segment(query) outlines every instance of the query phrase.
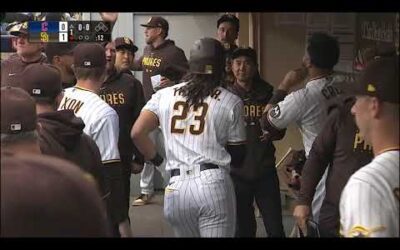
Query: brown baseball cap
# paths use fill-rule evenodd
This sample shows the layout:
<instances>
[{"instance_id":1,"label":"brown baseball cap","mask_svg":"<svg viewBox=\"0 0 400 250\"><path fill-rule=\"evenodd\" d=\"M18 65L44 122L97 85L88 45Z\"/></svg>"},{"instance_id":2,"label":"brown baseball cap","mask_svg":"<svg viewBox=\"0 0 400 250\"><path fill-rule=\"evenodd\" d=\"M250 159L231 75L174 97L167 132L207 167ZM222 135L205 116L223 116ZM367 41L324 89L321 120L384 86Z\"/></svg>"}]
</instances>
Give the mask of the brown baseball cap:
<instances>
[{"instance_id":1,"label":"brown baseball cap","mask_svg":"<svg viewBox=\"0 0 400 250\"><path fill-rule=\"evenodd\" d=\"M94 181L89 175L70 162L54 157L35 154L22 154L16 155L6 154L1 157L1 236L6 237L106 237L110 236L108 228L105 209Z\"/></svg>"},{"instance_id":2,"label":"brown baseball cap","mask_svg":"<svg viewBox=\"0 0 400 250\"><path fill-rule=\"evenodd\" d=\"M5 87L1 87L1 134L16 134L22 132L28 132L36 130L37 122L36 107L34 99L24 90L16 87L7 86Z\"/></svg>"},{"instance_id":3,"label":"brown baseball cap","mask_svg":"<svg viewBox=\"0 0 400 250\"><path fill-rule=\"evenodd\" d=\"M158 28L156 27L161 28L166 32L168 33L169 28L169 24L167 20L159 16L154 16L150 18L146 24L141 24L141 26L145 27Z\"/></svg>"},{"instance_id":4,"label":"brown baseball cap","mask_svg":"<svg viewBox=\"0 0 400 250\"><path fill-rule=\"evenodd\" d=\"M396 55L392 56L385 56L377 57L366 66L365 70L361 73L360 77L356 82L353 89L352 88L352 93L356 95L362 95L375 96L380 100L386 102L395 103L399 104L399 57Z\"/></svg>"},{"instance_id":5,"label":"brown baseball cap","mask_svg":"<svg viewBox=\"0 0 400 250\"><path fill-rule=\"evenodd\" d=\"M21 75L20 87L29 93L33 97L37 100L47 100L51 101L55 99L62 91L62 84L60 71L54 66L46 64L35 63L28 66L24 70Z\"/></svg>"},{"instance_id":6,"label":"brown baseball cap","mask_svg":"<svg viewBox=\"0 0 400 250\"><path fill-rule=\"evenodd\" d=\"M106 59L105 50L103 46L99 44L95 43L84 43L77 45L74 50L74 67L88 68L101 67L105 67L106 63L107 63Z\"/></svg>"},{"instance_id":7,"label":"brown baseball cap","mask_svg":"<svg viewBox=\"0 0 400 250\"><path fill-rule=\"evenodd\" d=\"M138 50L138 47L134 45L133 41L130 38L126 37L119 37L114 40L115 45L116 49L122 48L126 48L130 50L134 53Z\"/></svg>"},{"instance_id":8,"label":"brown baseball cap","mask_svg":"<svg viewBox=\"0 0 400 250\"><path fill-rule=\"evenodd\" d=\"M28 22L18 22L20 23L16 23L10 24L10 26L8 28L9 33L14 36L20 36L18 35L23 34L27 35L28 33Z\"/></svg>"},{"instance_id":9,"label":"brown baseball cap","mask_svg":"<svg viewBox=\"0 0 400 250\"><path fill-rule=\"evenodd\" d=\"M231 57L233 59L238 58L236 57L244 56L249 57L257 66L257 55L255 50L250 47L238 47L240 48L235 49L232 54Z\"/></svg>"}]
</instances>

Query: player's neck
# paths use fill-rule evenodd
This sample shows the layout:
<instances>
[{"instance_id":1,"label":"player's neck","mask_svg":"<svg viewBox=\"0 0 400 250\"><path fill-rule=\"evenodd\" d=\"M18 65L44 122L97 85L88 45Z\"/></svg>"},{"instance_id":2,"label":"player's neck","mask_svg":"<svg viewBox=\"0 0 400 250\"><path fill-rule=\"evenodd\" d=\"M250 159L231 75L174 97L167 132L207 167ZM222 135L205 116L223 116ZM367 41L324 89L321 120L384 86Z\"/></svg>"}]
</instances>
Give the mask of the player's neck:
<instances>
[{"instance_id":1,"label":"player's neck","mask_svg":"<svg viewBox=\"0 0 400 250\"><path fill-rule=\"evenodd\" d=\"M80 88L91 91L97 94L99 93L102 83L94 81L90 79L86 80L78 80L75 86L79 88Z\"/></svg>"},{"instance_id":2,"label":"player's neck","mask_svg":"<svg viewBox=\"0 0 400 250\"><path fill-rule=\"evenodd\" d=\"M322 78L331 74L332 74L333 71L331 70L322 69L314 68L309 68L308 73L309 71L309 81L314 80L321 78Z\"/></svg>"},{"instance_id":3,"label":"player's neck","mask_svg":"<svg viewBox=\"0 0 400 250\"><path fill-rule=\"evenodd\" d=\"M47 113L56 111L52 105L48 105L36 104L36 111L37 115L44 113Z\"/></svg>"},{"instance_id":4,"label":"player's neck","mask_svg":"<svg viewBox=\"0 0 400 250\"><path fill-rule=\"evenodd\" d=\"M396 125L392 124L385 124L379 128L377 128L373 129L372 141L372 145L373 151L375 157L387 151L394 150L398 150L400 149L399 138L399 124L397 123Z\"/></svg>"},{"instance_id":5,"label":"player's neck","mask_svg":"<svg viewBox=\"0 0 400 250\"><path fill-rule=\"evenodd\" d=\"M17 143L7 144L7 146L5 147L2 147L2 153L6 153L5 152L14 154L18 154L22 153L24 154L28 153L35 154L41 154L40 146L39 145L37 141L33 142L29 142Z\"/></svg>"},{"instance_id":6,"label":"player's neck","mask_svg":"<svg viewBox=\"0 0 400 250\"><path fill-rule=\"evenodd\" d=\"M42 56L42 54L40 53L36 54L30 55L19 55L21 60L26 63L29 63L38 61Z\"/></svg>"},{"instance_id":7,"label":"player's neck","mask_svg":"<svg viewBox=\"0 0 400 250\"><path fill-rule=\"evenodd\" d=\"M161 38L162 37L157 37L152 43L153 48L157 48L158 47L163 43L164 43L165 39Z\"/></svg>"},{"instance_id":8,"label":"player's neck","mask_svg":"<svg viewBox=\"0 0 400 250\"><path fill-rule=\"evenodd\" d=\"M252 86L252 81L241 81L237 79L236 80L236 84L242 88L247 91L250 91Z\"/></svg>"}]
</instances>

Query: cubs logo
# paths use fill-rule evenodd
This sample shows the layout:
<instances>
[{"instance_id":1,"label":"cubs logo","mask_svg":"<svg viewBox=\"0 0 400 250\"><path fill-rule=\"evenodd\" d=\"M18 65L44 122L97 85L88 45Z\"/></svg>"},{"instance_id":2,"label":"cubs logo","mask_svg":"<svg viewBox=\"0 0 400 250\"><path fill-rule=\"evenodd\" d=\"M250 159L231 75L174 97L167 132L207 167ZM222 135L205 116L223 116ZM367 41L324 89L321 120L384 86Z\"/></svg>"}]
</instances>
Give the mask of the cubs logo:
<instances>
[{"instance_id":1,"label":"cubs logo","mask_svg":"<svg viewBox=\"0 0 400 250\"><path fill-rule=\"evenodd\" d=\"M272 107L270 112L270 116L273 118L277 118L279 117L281 113L279 105L276 105Z\"/></svg>"},{"instance_id":2,"label":"cubs logo","mask_svg":"<svg viewBox=\"0 0 400 250\"><path fill-rule=\"evenodd\" d=\"M131 42L129 38L128 37L124 37L124 43L127 44L131 44Z\"/></svg>"}]
</instances>

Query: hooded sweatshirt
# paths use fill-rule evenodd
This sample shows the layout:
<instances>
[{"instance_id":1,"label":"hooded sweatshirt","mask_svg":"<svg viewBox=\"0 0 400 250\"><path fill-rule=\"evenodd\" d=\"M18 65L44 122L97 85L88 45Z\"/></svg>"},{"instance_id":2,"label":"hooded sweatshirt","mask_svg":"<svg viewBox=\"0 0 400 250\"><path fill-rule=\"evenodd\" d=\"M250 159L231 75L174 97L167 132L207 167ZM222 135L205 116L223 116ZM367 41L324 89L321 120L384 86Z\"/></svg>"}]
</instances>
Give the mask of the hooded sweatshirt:
<instances>
[{"instance_id":1,"label":"hooded sweatshirt","mask_svg":"<svg viewBox=\"0 0 400 250\"><path fill-rule=\"evenodd\" d=\"M169 79L177 84L189 68L187 59L183 50L175 45L174 41L170 40L165 40L162 44L155 48L151 45L146 46L144 49L143 56L139 60L141 63L141 68L143 71L143 80L142 80L145 99L147 101L150 99L154 91L151 80L151 76L159 75L163 76Z\"/></svg>"},{"instance_id":2,"label":"hooded sweatshirt","mask_svg":"<svg viewBox=\"0 0 400 250\"><path fill-rule=\"evenodd\" d=\"M51 155L57 157L68 160L76 164L83 170L89 173L97 180L101 193L105 194L103 174L102 173L102 167L103 167L99 150L95 142L90 137L83 133L83 129L85 126L81 118L75 116L72 110L60 110L62 111L47 112L38 115L38 121L39 127L38 131L40 148L43 154Z\"/></svg>"},{"instance_id":3,"label":"hooded sweatshirt","mask_svg":"<svg viewBox=\"0 0 400 250\"><path fill-rule=\"evenodd\" d=\"M243 100L245 112L245 118L247 137L247 145L246 143L247 153L241 168L232 168L231 174L248 181L252 181L262 177L265 174L275 172L275 148L271 141L266 142L262 142L259 137L262 135L262 132L259 120L265 107L272 96L273 88L271 85L260 78L259 78L254 82L251 90L247 91L235 82L227 87L229 90L239 96Z\"/></svg>"}]
</instances>

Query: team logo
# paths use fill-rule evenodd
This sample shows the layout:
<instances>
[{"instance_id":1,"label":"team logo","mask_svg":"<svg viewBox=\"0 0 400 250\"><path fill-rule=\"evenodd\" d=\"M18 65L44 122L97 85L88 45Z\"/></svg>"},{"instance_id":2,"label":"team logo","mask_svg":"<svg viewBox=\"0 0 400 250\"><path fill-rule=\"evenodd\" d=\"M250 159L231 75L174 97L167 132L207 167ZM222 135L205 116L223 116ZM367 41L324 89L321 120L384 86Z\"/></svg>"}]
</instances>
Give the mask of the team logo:
<instances>
[{"instance_id":1,"label":"team logo","mask_svg":"<svg viewBox=\"0 0 400 250\"><path fill-rule=\"evenodd\" d=\"M127 44L131 44L131 42L129 38L128 37L124 37L124 43Z\"/></svg>"},{"instance_id":2,"label":"team logo","mask_svg":"<svg viewBox=\"0 0 400 250\"><path fill-rule=\"evenodd\" d=\"M270 116L273 118L278 118L280 115L281 114L279 105L274 105L276 106L273 106L270 112Z\"/></svg>"}]
</instances>

